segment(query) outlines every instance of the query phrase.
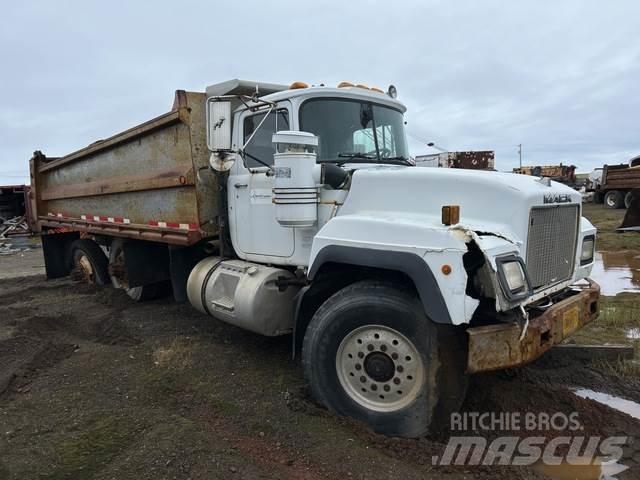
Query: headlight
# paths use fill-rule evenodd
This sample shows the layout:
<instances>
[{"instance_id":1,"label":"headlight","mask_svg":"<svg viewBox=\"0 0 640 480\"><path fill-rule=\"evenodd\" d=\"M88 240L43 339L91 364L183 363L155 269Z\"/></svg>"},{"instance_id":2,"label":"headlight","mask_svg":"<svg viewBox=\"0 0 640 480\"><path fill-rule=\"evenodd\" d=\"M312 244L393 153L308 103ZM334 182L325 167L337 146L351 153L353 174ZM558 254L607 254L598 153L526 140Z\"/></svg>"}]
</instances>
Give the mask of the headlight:
<instances>
[{"instance_id":1,"label":"headlight","mask_svg":"<svg viewBox=\"0 0 640 480\"><path fill-rule=\"evenodd\" d=\"M518 262L514 261L514 262L503 263L503 269L507 286L509 290L513 293L518 293L522 291L525 287L525 281L524 274L520 265Z\"/></svg>"},{"instance_id":2,"label":"headlight","mask_svg":"<svg viewBox=\"0 0 640 480\"><path fill-rule=\"evenodd\" d=\"M593 262L595 245L595 235L590 235L583 239L582 247L580 260L580 264L583 265L589 264Z\"/></svg>"},{"instance_id":3,"label":"headlight","mask_svg":"<svg viewBox=\"0 0 640 480\"><path fill-rule=\"evenodd\" d=\"M498 276L501 287L508 299L515 300L528 296L531 290L524 262L521 258L515 255L507 256L496 258L496 262L498 269Z\"/></svg>"}]
</instances>

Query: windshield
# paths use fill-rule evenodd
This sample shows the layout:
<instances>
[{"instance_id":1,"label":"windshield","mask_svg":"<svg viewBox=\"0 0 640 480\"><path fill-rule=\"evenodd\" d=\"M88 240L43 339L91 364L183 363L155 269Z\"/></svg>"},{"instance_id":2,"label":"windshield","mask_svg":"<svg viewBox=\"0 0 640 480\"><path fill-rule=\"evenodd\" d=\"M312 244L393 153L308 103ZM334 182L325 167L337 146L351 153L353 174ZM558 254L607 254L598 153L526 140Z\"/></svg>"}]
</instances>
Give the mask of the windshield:
<instances>
[{"instance_id":1,"label":"windshield","mask_svg":"<svg viewBox=\"0 0 640 480\"><path fill-rule=\"evenodd\" d=\"M348 99L313 99L305 102L300 109L300 130L315 134L319 138L318 155L318 162L328 161L348 163L349 159L358 160L369 160L373 162L382 162L394 160L408 161L409 157L405 134L403 114L397 110L368 102Z\"/></svg>"}]
</instances>

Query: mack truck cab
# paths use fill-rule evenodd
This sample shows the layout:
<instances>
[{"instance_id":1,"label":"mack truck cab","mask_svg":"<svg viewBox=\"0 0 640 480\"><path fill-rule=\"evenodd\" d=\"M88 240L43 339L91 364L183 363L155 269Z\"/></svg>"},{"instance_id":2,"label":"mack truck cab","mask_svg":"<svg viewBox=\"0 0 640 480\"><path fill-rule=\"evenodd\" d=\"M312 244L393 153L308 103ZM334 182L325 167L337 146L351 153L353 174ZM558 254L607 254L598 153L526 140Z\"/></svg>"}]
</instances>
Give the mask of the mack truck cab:
<instances>
[{"instance_id":1,"label":"mack truck cab","mask_svg":"<svg viewBox=\"0 0 640 480\"><path fill-rule=\"evenodd\" d=\"M41 232L48 279L70 275L91 283L121 288L136 302L167 292L167 283L177 301L189 301L199 312L264 336L291 335L294 355L301 358L306 379L315 398L333 412L365 421L381 434L418 437L462 405L470 374L522 365L536 358L598 316L599 286L588 278L593 267L596 230L582 215L581 194L546 178L486 171L417 168L409 154L405 132L404 107L394 86L386 90L345 82L334 87L296 82L290 85L232 80L207 87L206 92L176 91L173 106L169 112L62 157L50 158L37 150L30 162L32 182L29 198L32 230Z\"/></svg>"},{"instance_id":2,"label":"mack truck cab","mask_svg":"<svg viewBox=\"0 0 640 480\"><path fill-rule=\"evenodd\" d=\"M581 214L581 194L549 179L494 172L416 168L408 152L403 106L393 86L388 91L344 82L335 88L294 83L289 87L237 82L207 88L207 135L212 167L222 179L228 215L228 246L217 255L206 258L193 269L188 282L189 300L201 312L265 335L293 334L296 350L301 352L305 377L316 399L334 412L368 422L377 432L412 437L423 435L435 418L442 418L462 405L468 374L522 365L536 358L598 315L599 286L588 278L593 264L596 229Z\"/></svg>"}]
</instances>

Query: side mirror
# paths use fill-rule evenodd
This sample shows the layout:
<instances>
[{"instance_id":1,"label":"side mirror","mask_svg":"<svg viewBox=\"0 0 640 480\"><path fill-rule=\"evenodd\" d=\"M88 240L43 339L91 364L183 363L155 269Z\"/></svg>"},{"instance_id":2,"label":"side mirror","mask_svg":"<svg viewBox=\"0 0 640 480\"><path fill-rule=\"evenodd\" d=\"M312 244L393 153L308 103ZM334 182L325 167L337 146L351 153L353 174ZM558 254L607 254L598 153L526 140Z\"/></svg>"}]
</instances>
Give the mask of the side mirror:
<instances>
[{"instance_id":1,"label":"side mirror","mask_svg":"<svg viewBox=\"0 0 640 480\"><path fill-rule=\"evenodd\" d=\"M231 111L231 102L212 97L207 99L206 108L207 142L208 149L212 152L210 159L210 165L215 171L224 172L230 170L235 160L235 156L231 149L232 145L231 136L232 132Z\"/></svg>"},{"instance_id":2,"label":"side mirror","mask_svg":"<svg viewBox=\"0 0 640 480\"><path fill-rule=\"evenodd\" d=\"M232 124L231 117L231 101L220 101L215 99L215 97L210 97L207 101L206 115L207 129L207 145L210 151L214 152L227 151L231 151L231 128Z\"/></svg>"}]
</instances>

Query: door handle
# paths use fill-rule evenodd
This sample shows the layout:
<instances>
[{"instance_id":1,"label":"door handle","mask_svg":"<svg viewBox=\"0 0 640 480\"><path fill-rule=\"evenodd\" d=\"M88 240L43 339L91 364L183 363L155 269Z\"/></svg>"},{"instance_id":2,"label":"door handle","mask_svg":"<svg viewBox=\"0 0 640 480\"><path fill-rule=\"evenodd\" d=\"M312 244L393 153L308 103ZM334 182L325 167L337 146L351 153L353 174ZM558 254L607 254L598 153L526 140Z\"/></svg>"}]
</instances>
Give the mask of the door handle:
<instances>
[{"instance_id":1,"label":"door handle","mask_svg":"<svg viewBox=\"0 0 640 480\"><path fill-rule=\"evenodd\" d=\"M235 183L234 186L237 189L244 188L248 187L248 184L244 183Z\"/></svg>"}]
</instances>

